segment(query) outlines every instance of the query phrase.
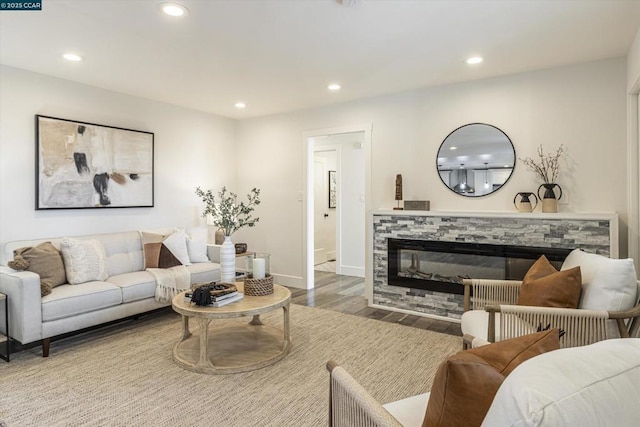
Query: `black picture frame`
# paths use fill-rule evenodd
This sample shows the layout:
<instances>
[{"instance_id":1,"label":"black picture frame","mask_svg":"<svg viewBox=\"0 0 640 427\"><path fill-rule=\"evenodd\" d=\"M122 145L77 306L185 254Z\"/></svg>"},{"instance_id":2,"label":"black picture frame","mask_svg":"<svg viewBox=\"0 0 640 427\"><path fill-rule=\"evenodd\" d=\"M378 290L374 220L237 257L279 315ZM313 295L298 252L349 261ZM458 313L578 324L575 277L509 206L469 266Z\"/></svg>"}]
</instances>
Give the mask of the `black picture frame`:
<instances>
[{"instance_id":1,"label":"black picture frame","mask_svg":"<svg viewBox=\"0 0 640 427\"><path fill-rule=\"evenodd\" d=\"M154 207L154 133L150 132L40 115L35 115L36 128L35 203L35 210L64 209L89 209Z\"/></svg>"},{"instance_id":2,"label":"black picture frame","mask_svg":"<svg viewBox=\"0 0 640 427\"><path fill-rule=\"evenodd\" d=\"M329 170L328 173L328 208L335 209L337 205L337 190L336 171Z\"/></svg>"}]
</instances>

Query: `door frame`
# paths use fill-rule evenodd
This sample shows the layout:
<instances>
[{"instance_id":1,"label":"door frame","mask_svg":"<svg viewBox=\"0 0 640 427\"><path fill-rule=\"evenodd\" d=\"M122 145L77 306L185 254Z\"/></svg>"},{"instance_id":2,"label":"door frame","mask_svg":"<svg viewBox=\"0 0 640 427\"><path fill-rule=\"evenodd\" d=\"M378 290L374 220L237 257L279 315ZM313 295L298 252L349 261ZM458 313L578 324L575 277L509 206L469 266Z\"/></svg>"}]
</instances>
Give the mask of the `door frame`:
<instances>
[{"instance_id":1,"label":"door frame","mask_svg":"<svg viewBox=\"0 0 640 427\"><path fill-rule=\"evenodd\" d=\"M307 289L314 289L314 202L313 198L314 190L313 166L314 156L314 138L331 135L359 132L364 132L365 192L365 217L362 221L365 225L365 294L368 298L371 281L372 262L371 235L370 230L372 226L371 221L371 148L372 123L353 125L312 130L303 132L304 156L304 169L303 173L304 179L304 185L303 198L304 202L303 217L303 275ZM339 242L339 234L336 243L336 249L337 261L340 255ZM336 228L338 233L342 232L337 218ZM340 175L338 171L338 192L340 187ZM338 215L338 209L335 214Z\"/></svg>"},{"instance_id":2,"label":"door frame","mask_svg":"<svg viewBox=\"0 0 640 427\"><path fill-rule=\"evenodd\" d=\"M628 229L628 257L633 258L636 265L640 264L640 151L640 77L628 93L627 110L627 119L628 127L627 131L628 175L628 220L629 224Z\"/></svg>"}]
</instances>

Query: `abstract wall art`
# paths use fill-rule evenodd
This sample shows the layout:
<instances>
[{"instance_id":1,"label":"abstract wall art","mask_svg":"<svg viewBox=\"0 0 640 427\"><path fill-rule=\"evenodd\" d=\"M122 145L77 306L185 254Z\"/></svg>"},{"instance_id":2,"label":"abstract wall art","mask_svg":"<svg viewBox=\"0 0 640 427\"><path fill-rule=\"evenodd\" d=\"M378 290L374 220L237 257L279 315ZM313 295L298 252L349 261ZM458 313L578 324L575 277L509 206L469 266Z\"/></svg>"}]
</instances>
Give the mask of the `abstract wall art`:
<instances>
[{"instance_id":1,"label":"abstract wall art","mask_svg":"<svg viewBox=\"0 0 640 427\"><path fill-rule=\"evenodd\" d=\"M329 184L328 188L329 200L329 208L336 208L337 204L337 190L336 171L328 171L329 177Z\"/></svg>"},{"instance_id":2,"label":"abstract wall art","mask_svg":"<svg viewBox=\"0 0 640 427\"><path fill-rule=\"evenodd\" d=\"M36 115L36 209L122 208L129 207L154 207L154 202L154 133Z\"/></svg>"}]
</instances>

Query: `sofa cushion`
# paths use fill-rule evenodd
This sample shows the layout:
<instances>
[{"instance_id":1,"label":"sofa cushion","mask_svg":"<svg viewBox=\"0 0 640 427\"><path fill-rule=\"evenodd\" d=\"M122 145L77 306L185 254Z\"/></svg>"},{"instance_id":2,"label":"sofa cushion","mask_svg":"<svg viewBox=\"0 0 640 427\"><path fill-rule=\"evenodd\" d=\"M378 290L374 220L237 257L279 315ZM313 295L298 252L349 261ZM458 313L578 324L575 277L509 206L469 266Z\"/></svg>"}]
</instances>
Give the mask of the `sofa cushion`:
<instances>
[{"instance_id":1,"label":"sofa cushion","mask_svg":"<svg viewBox=\"0 0 640 427\"><path fill-rule=\"evenodd\" d=\"M150 273L146 271L139 271L137 272L127 273L109 277L107 280L108 283L112 283L120 288L122 292L122 301L125 303L155 297L156 283L154 276Z\"/></svg>"},{"instance_id":2,"label":"sofa cushion","mask_svg":"<svg viewBox=\"0 0 640 427\"><path fill-rule=\"evenodd\" d=\"M525 275L523 279L517 302L517 305L546 307L569 308L577 308L578 306L582 289L580 266L558 272L543 254L532 266Z\"/></svg>"},{"instance_id":3,"label":"sofa cushion","mask_svg":"<svg viewBox=\"0 0 640 427\"><path fill-rule=\"evenodd\" d=\"M192 263L208 262L209 260L207 253L208 229L204 227L188 227L186 230L186 241L189 258Z\"/></svg>"},{"instance_id":4,"label":"sofa cushion","mask_svg":"<svg viewBox=\"0 0 640 427\"><path fill-rule=\"evenodd\" d=\"M184 230L179 230L168 234L159 234L142 231L141 234L143 246L145 264L145 268L169 268L181 265L187 265L191 264L189 258Z\"/></svg>"},{"instance_id":5,"label":"sofa cushion","mask_svg":"<svg viewBox=\"0 0 640 427\"><path fill-rule=\"evenodd\" d=\"M76 285L64 284L53 289L52 293L42 298L42 318L43 322L56 320L102 309L117 305L122 303L122 293L119 287L106 282L94 281Z\"/></svg>"},{"instance_id":6,"label":"sofa cushion","mask_svg":"<svg viewBox=\"0 0 640 427\"><path fill-rule=\"evenodd\" d=\"M102 244L97 240L83 240L66 237L61 240L60 246L68 282L73 285L79 284L91 281L104 281L108 276L106 264L106 255Z\"/></svg>"},{"instance_id":7,"label":"sofa cushion","mask_svg":"<svg viewBox=\"0 0 640 427\"><path fill-rule=\"evenodd\" d=\"M403 399L385 404L383 406L395 419L401 423L403 427L418 427L422 425L423 415L425 413L430 393L423 393L425 394L416 395Z\"/></svg>"},{"instance_id":8,"label":"sofa cushion","mask_svg":"<svg viewBox=\"0 0 640 427\"><path fill-rule=\"evenodd\" d=\"M423 424L424 427L437 426L475 426L480 425L486 414L498 389L506 377L522 362L543 353L559 348L559 333L557 329L531 334L460 352L450 357L442 363L438 369L430 392L430 396Z\"/></svg>"},{"instance_id":9,"label":"sofa cushion","mask_svg":"<svg viewBox=\"0 0 640 427\"><path fill-rule=\"evenodd\" d=\"M215 281L220 281L220 264L216 263L207 262L205 263L195 263L191 265L187 266L191 276L191 284L199 283Z\"/></svg>"},{"instance_id":10,"label":"sofa cushion","mask_svg":"<svg viewBox=\"0 0 640 427\"><path fill-rule=\"evenodd\" d=\"M36 273L40 276L41 296L47 295L51 293L52 288L66 283L67 282L63 260L60 252L53 246L51 242L44 242L34 247L25 247L14 250L14 260L8 262L8 266L16 270L24 270Z\"/></svg>"},{"instance_id":11,"label":"sofa cushion","mask_svg":"<svg viewBox=\"0 0 640 427\"><path fill-rule=\"evenodd\" d=\"M560 270L567 270L577 266L581 266L582 282L582 295L579 307L585 309L615 311L631 309L635 304L637 296L637 284L634 263L632 259L612 259L600 255L588 253L576 248L567 256Z\"/></svg>"},{"instance_id":12,"label":"sofa cushion","mask_svg":"<svg viewBox=\"0 0 640 427\"><path fill-rule=\"evenodd\" d=\"M605 340L588 346L568 348L544 354L526 361L516 368L500 387L482 425L487 426L585 426L589 425L614 426L627 426L638 425L638 403L640 399L640 339L634 338Z\"/></svg>"}]
</instances>

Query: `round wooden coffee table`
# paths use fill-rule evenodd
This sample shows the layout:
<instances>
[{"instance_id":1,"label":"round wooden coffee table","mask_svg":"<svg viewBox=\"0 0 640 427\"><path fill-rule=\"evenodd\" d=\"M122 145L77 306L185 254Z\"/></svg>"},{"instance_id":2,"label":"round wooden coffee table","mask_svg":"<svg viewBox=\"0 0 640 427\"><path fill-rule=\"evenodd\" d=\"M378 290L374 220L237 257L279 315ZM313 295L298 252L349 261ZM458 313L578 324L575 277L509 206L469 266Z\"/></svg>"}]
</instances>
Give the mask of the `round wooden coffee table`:
<instances>
[{"instance_id":1,"label":"round wooden coffee table","mask_svg":"<svg viewBox=\"0 0 640 427\"><path fill-rule=\"evenodd\" d=\"M291 294L287 288L274 284L274 293L266 296L245 296L240 300L219 308L195 306L185 301L184 292L174 297L172 301L172 308L182 315L183 334L181 340L174 346L173 356L174 362L183 368L194 372L212 374L224 374L244 372L261 368L272 364L281 359L289 353L291 346L289 323L289 310ZM263 324L260 319L260 315L277 309L282 308L284 317L282 330ZM252 320L246 324L228 326L210 327L211 320L243 317L252 315ZM194 318L199 326L199 335L193 335L189 329L189 318ZM244 292L243 283L236 283L239 292Z\"/></svg>"}]
</instances>

